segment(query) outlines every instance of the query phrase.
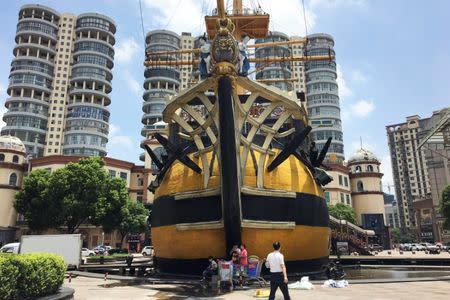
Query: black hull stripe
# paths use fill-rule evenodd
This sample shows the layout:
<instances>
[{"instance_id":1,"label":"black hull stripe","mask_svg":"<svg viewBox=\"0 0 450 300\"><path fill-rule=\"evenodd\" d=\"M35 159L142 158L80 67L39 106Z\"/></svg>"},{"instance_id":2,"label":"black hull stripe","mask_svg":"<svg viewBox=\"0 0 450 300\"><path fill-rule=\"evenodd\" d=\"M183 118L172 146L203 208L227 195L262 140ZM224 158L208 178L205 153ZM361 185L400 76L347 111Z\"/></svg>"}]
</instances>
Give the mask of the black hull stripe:
<instances>
[{"instance_id":1,"label":"black hull stripe","mask_svg":"<svg viewBox=\"0 0 450 300\"><path fill-rule=\"evenodd\" d=\"M154 201L152 213L152 227L172 225L183 223L193 223L200 222L217 221L222 218L222 213L220 196L215 196L194 198L178 200L175 200L173 196L168 197L160 197Z\"/></svg>"},{"instance_id":2,"label":"black hull stripe","mask_svg":"<svg viewBox=\"0 0 450 300\"><path fill-rule=\"evenodd\" d=\"M174 274L197 275L201 276L202 273L208 265L207 258L203 259L178 259L156 258L156 267L159 272L164 273ZM286 266L288 274L302 274L323 272L329 261L329 257L321 257L321 258L305 260L290 261L286 261ZM268 275L269 271L263 265L262 274Z\"/></svg>"},{"instance_id":3,"label":"black hull stripe","mask_svg":"<svg viewBox=\"0 0 450 300\"><path fill-rule=\"evenodd\" d=\"M298 225L316 226L325 227L329 227L329 218L327 206L325 201L323 198L309 194L297 193L295 199L290 198L272 197L266 197L250 195L246 195L242 197L242 202L243 218L248 220L269 221L287 221L294 222Z\"/></svg>"},{"instance_id":4,"label":"black hull stripe","mask_svg":"<svg viewBox=\"0 0 450 300\"><path fill-rule=\"evenodd\" d=\"M295 199L291 198L245 195L241 195L243 219L259 221L286 221L295 222L296 225L327 227L329 226L329 217L326 203L323 198L309 194L297 193ZM173 225L183 223L193 223L200 222L217 221L222 218L221 198L218 194L217 196L193 198L180 200L176 200L172 197L160 197L154 201L152 215L152 226L155 227Z\"/></svg>"}]
</instances>

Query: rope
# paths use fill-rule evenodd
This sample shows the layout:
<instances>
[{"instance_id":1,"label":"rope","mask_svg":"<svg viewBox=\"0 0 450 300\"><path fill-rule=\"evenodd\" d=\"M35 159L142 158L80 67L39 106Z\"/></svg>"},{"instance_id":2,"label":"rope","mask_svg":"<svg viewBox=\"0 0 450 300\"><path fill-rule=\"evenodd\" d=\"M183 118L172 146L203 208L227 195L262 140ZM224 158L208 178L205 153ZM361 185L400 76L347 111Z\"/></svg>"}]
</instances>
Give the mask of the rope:
<instances>
[{"instance_id":1,"label":"rope","mask_svg":"<svg viewBox=\"0 0 450 300\"><path fill-rule=\"evenodd\" d=\"M145 35L144 24L143 20L143 16L142 5L141 0L139 0L140 16L141 20L141 24L143 39L144 45L144 49L146 48Z\"/></svg>"},{"instance_id":2,"label":"rope","mask_svg":"<svg viewBox=\"0 0 450 300\"><path fill-rule=\"evenodd\" d=\"M308 31L306 18L305 7L304 0L302 0L303 15L304 19L305 33L306 38L308 35Z\"/></svg>"},{"instance_id":3,"label":"rope","mask_svg":"<svg viewBox=\"0 0 450 300\"><path fill-rule=\"evenodd\" d=\"M181 0L179 0L176 6L176 7L173 12L167 23L164 27L164 29L168 29L167 28L170 24L174 16L178 10L179 6L180 6Z\"/></svg>"}]
</instances>

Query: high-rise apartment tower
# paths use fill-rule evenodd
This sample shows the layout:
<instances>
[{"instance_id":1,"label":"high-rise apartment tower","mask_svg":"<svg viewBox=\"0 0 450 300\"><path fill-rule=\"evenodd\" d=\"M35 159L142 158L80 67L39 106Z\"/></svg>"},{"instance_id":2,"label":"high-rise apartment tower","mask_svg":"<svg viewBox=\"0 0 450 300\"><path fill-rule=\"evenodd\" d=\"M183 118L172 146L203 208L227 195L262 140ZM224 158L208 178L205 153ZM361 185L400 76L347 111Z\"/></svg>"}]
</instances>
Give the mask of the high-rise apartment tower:
<instances>
[{"instance_id":1,"label":"high-rise apartment tower","mask_svg":"<svg viewBox=\"0 0 450 300\"><path fill-rule=\"evenodd\" d=\"M37 157L57 154L72 155L92 155L105 156L109 129L109 111L112 74L116 26L113 20L106 16L95 13L88 13L77 16L69 13L60 13L50 8L40 5L23 5L19 12L15 41L16 45L13 51L15 57L12 62L7 92L9 96L4 106L8 109L3 118L6 124L1 131L1 135L12 135L21 139L25 145L27 153Z\"/></svg>"}]
</instances>

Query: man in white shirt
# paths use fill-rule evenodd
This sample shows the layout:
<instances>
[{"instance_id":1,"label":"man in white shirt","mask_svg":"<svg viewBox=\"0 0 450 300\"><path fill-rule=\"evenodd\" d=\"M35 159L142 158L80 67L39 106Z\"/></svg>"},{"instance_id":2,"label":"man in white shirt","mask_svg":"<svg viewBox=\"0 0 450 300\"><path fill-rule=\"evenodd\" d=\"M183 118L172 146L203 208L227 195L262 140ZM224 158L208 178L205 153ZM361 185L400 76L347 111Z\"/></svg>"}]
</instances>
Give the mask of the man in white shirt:
<instances>
[{"instance_id":1,"label":"man in white shirt","mask_svg":"<svg viewBox=\"0 0 450 300\"><path fill-rule=\"evenodd\" d=\"M287 273L284 261L284 256L279 251L281 246L279 242L275 242L273 245L274 251L269 254L268 255L265 263L266 267L270 269L271 275L270 283L271 289L270 293L269 300L274 300L276 291L279 287L283 294L285 300L290 300L290 298L287 285L288 281Z\"/></svg>"}]
</instances>

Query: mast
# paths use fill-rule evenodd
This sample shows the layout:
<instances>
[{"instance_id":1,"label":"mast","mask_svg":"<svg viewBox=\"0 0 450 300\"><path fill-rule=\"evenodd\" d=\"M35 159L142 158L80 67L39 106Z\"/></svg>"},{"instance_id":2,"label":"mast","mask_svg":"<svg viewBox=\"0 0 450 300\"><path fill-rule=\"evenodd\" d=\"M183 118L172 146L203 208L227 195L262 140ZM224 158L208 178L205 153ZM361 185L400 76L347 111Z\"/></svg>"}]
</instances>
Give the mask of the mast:
<instances>
[{"instance_id":1,"label":"mast","mask_svg":"<svg viewBox=\"0 0 450 300\"><path fill-rule=\"evenodd\" d=\"M233 0L233 14L236 15L241 15L243 14L242 7L242 0Z\"/></svg>"}]
</instances>

